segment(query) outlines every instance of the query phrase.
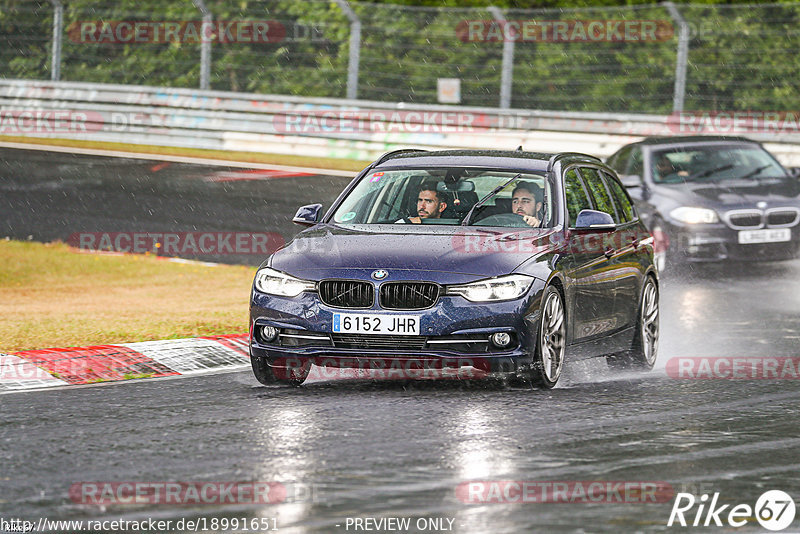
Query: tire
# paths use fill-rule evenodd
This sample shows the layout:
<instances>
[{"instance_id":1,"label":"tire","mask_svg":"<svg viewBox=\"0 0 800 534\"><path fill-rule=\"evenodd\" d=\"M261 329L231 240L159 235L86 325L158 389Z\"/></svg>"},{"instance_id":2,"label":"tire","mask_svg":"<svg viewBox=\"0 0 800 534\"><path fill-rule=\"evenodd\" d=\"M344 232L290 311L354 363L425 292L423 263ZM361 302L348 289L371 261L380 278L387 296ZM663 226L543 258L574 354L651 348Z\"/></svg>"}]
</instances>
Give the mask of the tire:
<instances>
[{"instance_id":1,"label":"tire","mask_svg":"<svg viewBox=\"0 0 800 534\"><path fill-rule=\"evenodd\" d=\"M537 339L533 362L528 371L528 377L534 385L549 389L554 388L562 373L566 346L566 316L563 299L558 289L552 285L547 287L543 295Z\"/></svg>"},{"instance_id":2,"label":"tire","mask_svg":"<svg viewBox=\"0 0 800 534\"><path fill-rule=\"evenodd\" d=\"M255 356L251 356L251 364L255 377L261 384L266 385L287 384L294 387L299 387L305 380L308 376L311 368L311 364L309 360L299 367L295 365L288 367L273 367L268 364L265 358Z\"/></svg>"},{"instance_id":3,"label":"tire","mask_svg":"<svg viewBox=\"0 0 800 534\"><path fill-rule=\"evenodd\" d=\"M255 377L262 385L274 385L279 383L273 372L271 367L269 366L264 358L257 356L253 356L251 353L251 366Z\"/></svg>"},{"instance_id":4,"label":"tire","mask_svg":"<svg viewBox=\"0 0 800 534\"><path fill-rule=\"evenodd\" d=\"M615 369L629 369L650 370L654 367L657 357L659 330L659 294L657 284L652 276L647 276L643 288L638 310L638 314L633 346L630 350L607 357L608 366Z\"/></svg>"}]
</instances>

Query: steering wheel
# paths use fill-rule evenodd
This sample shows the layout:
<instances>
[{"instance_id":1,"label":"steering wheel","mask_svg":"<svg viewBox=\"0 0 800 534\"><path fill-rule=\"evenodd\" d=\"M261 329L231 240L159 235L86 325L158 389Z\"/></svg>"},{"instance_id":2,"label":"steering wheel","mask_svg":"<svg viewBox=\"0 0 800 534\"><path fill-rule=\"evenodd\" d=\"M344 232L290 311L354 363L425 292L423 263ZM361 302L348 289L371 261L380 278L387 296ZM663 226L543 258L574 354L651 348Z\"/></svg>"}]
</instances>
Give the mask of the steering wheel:
<instances>
[{"instance_id":1,"label":"steering wheel","mask_svg":"<svg viewBox=\"0 0 800 534\"><path fill-rule=\"evenodd\" d=\"M524 220L523 217L514 213L502 213L498 214L492 215L477 221L477 225L486 226L514 227L531 228Z\"/></svg>"}]
</instances>

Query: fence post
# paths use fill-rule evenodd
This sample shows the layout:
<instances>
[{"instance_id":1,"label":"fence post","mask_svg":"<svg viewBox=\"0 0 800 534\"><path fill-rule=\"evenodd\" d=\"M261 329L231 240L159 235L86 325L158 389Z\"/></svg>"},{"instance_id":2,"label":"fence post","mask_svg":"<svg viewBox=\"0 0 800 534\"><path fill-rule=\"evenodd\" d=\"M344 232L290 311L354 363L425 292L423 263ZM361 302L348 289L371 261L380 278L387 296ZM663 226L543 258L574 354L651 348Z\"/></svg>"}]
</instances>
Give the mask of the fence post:
<instances>
[{"instance_id":1,"label":"fence post","mask_svg":"<svg viewBox=\"0 0 800 534\"><path fill-rule=\"evenodd\" d=\"M63 6L61 0L50 0L54 7L54 13L52 33L52 46L51 69L51 81L60 81L62 47Z\"/></svg>"},{"instance_id":2,"label":"fence post","mask_svg":"<svg viewBox=\"0 0 800 534\"><path fill-rule=\"evenodd\" d=\"M663 4L669 12L673 20L679 27L679 39L677 53L673 105L673 113L682 113L684 106L688 58L689 38L690 31L688 24L675 5L671 2L663 2Z\"/></svg>"},{"instance_id":3,"label":"fence post","mask_svg":"<svg viewBox=\"0 0 800 534\"><path fill-rule=\"evenodd\" d=\"M357 99L358 88L361 36L361 22L359 18L352 9L347 0L335 0L350 22L350 35L347 84L347 99Z\"/></svg>"},{"instance_id":4,"label":"fence post","mask_svg":"<svg viewBox=\"0 0 800 534\"><path fill-rule=\"evenodd\" d=\"M211 50L211 40L210 36L212 28L213 16L203 0L193 0L194 5L198 8L202 15L200 73L200 90L208 90L210 86Z\"/></svg>"},{"instance_id":5,"label":"fence post","mask_svg":"<svg viewBox=\"0 0 800 534\"><path fill-rule=\"evenodd\" d=\"M500 100L499 107L503 109L509 109L511 102L513 75L513 69L515 45L514 39L509 39L505 32L505 27L506 19L498 7L490 6L488 10L503 29L504 40L503 45L501 75Z\"/></svg>"}]
</instances>

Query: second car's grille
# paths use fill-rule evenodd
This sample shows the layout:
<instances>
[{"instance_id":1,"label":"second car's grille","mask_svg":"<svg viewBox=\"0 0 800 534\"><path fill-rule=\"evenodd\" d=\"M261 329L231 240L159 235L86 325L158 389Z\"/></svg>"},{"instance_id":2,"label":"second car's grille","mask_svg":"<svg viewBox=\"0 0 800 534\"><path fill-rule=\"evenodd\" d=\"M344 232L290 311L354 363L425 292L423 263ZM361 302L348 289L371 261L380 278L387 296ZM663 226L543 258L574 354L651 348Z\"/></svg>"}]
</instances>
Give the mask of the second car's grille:
<instances>
[{"instance_id":1,"label":"second car's grille","mask_svg":"<svg viewBox=\"0 0 800 534\"><path fill-rule=\"evenodd\" d=\"M338 334L334 333L332 336L334 346L338 348L349 348L380 349L389 350L393 349L400 350L422 350L425 346L426 338L422 336L402 336L380 335Z\"/></svg>"},{"instance_id":2,"label":"second car's grille","mask_svg":"<svg viewBox=\"0 0 800 534\"><path fill-rule=\"evenodd\" d=\"M319 283L319 293L321 301L329 306L347 308L368 308L372 306L374 299L374 287L371 283L363 281L343 280L324 280Z\"/></svg>"},{"instance_id":3,"label":"second car's grille","mask_svg":"<svg viewBox=\"0 0 800 534\"><path fill-rule=\"evenodd\" d=\"M383 309L408 310L429 308L435 304L439 296L439 285L429 282L389 282L381 285L380 290L380 304Z\"/></svg>"},{"instance_id":4,"label":"second car's grille","mask_svg":"<svg viewBox=\"0 0 800 534\"><path fill-rule=\"evenodd\" d=\"M747 212L733 213L729 215L729 220L732 227L737 228L759 228L762 224L762 216L761 212L755 211Z\"/></svg>"},{"instance_id":5,"label":"second car's grille","mask_svg":"<svg viewBox=\"0 0 800 534\"><path fill-rule=\"evenodd\" d=\"M799 212L793 209L777 209L767 213L767 224L770 226L792 226L796 224L800 216Z\"/></svg>"}]
</instances>

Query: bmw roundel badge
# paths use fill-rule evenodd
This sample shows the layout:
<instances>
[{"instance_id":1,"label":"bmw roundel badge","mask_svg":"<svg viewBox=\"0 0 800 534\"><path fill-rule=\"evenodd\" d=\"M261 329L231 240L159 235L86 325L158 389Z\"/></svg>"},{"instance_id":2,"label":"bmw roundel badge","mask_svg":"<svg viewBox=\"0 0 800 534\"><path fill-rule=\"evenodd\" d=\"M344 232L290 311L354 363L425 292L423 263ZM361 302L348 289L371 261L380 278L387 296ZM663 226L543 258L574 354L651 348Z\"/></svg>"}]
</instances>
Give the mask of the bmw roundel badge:
<instances>
[{"instance_id":1,"label":"bmw roundel badge","mask_svg":"<svg viewBox=\"0 0 800 534\"><path fill-rule=\"evenodd\" d=\"M371 277L376 280L383 280L388 277L388 273L386 270L380 269L372 272Z\"/></svg>"}]
</instances>

